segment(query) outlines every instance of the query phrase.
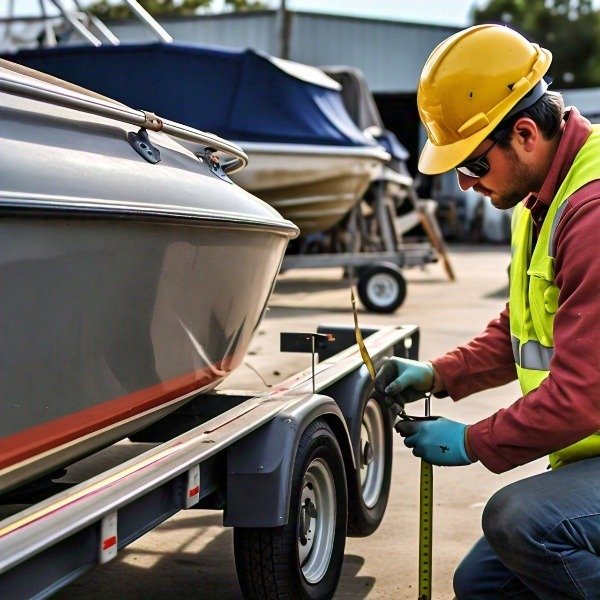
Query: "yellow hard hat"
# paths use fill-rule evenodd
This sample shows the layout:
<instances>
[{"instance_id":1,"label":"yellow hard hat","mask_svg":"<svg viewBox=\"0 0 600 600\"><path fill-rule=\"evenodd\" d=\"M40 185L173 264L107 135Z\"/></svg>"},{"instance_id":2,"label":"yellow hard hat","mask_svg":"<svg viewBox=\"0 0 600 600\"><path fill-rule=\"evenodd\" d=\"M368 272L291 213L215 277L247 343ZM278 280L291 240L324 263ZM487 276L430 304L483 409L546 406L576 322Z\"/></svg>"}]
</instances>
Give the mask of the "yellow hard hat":
<instances>
[{"instance_id":1,"label":"yellow hard hat","mask_svg":"<svg viewBox=\"0 0 600 600\"><path fill-rule=\"evenodd\" d=\"M548 86L543 78L553 58L549 51L529 41L518 33L504 26L496 25L478 25L454 34L435 48L423 68L418 88L417 101L420 116L429 136L419 160L419 170L426 174L436 174L449 171L466 159L505 117L531 105L544 94Z\"/></svg>"}]
</instances>

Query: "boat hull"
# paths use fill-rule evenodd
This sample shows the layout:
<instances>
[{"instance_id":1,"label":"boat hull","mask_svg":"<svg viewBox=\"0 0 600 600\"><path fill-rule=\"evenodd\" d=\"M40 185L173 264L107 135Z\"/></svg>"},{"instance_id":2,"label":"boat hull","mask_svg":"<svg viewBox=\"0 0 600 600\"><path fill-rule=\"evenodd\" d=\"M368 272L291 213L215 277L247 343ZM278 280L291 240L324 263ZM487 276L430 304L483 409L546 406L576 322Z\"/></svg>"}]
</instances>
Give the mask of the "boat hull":
<instances>
[{"instance_id":1,"label":"boat hull","mask_svg":"<svg viewBox=\"0 0 600 600\"><path fill-rule=\"evenodd\" d=\"M240 142L250 159L249 165L245 170L233 175L233 179L242 187L265 201L278 210L283 217L295 223L303 235L326 230L340 222L343 218L361 198L372 181L381 175L387 155L377 149L363 148L343 148L319 146L302 146L298 145L246 143Z\"/></svg>"},{"instance_id":2,"label":"boat hull","mask_svg":"<svg viewBox=\"0 0 600 600\"><path fill-rule=\"evenodd\" d=\"M0 70L0 264L0 494L131 434L173 410L192 397L217 385L240 363L266 308L289 239L297 234L297 228L262 201L232 183L213 163L198 158L164 133L150 133L145 142L161 152L159 163L146 161L127 140L139 129L124 121L62 106L61 87ZM52 102L41 101L47 88L52 92ZM21 95L6 93L17 85ZM69 100L83 96L70 90Z\"/></svg>"},{"instance_id":3,"label":"boat hull","mask_svg":"<svg viewBox=\"0 0 600 600\"><path fill-rule=\"evenodd\" d=\"M253 333L263 313L287 243L283 236L250 229L235 229L198 224L191 225L94 219L9 217L0 220L0 395L3 404L0 425L0 488L13 484L79 455L83 448L102 446L131 433L161 415L160 409L174 409L191 394L211 389L240 363Z\"/></svg>"}]
</instances>

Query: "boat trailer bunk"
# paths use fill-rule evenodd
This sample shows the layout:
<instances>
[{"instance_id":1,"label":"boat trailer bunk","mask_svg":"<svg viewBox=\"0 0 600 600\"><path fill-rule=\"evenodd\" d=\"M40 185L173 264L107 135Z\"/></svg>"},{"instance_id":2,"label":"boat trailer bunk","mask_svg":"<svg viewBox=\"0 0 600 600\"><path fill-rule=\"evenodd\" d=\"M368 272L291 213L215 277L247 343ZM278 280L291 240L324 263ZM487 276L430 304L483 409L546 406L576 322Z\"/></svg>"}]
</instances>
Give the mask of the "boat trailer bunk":
<instances>
[{"instance_id":1,"label":"boat trailer bunk","mask_svg":"<svg viewBox=\"0 0 600 600\"><path fill-rule=\"evenodd\" d=\"M313 599L330 597L336 589L342 566L346 534L358 536L370 535L384 516L390 486L394 416L380 399L373 398L373 385L355 342L353 327L320 327L316 334L282 334L282 351L313 351L312 367L261 393L218 391L200 395L175 412L132 436L131 441L155 442L153 448L70 486L58 483L44 490L32 485L0 498L0 567L0 597L16 599L48 597L96 565L114 560L123 548L181 510L200 508L223 509L225 527L234 527L234 551L238 579L244 598L266 598L268 582L287 582L278 594L310 588ZM362 329L365 343L376 367L389 355L418 358L419 332L417 326L407 325L396 328ZM268 557L281 554L281 544L293 559L287 566ZM261 553L253 551L260 540Z\"/></svg>"}]
</instances>

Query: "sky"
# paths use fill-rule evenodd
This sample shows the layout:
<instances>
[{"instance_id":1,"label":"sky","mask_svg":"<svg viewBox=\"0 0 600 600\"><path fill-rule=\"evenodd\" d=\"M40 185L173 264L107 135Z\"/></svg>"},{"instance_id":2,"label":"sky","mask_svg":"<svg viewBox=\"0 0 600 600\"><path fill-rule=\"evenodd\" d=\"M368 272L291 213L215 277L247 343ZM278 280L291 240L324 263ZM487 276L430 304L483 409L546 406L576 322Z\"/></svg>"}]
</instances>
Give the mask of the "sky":
<instances>
[{"instance_id":1,"label":"sky","mask_svg":"<svg viewBox=\"0 0 600 600\"><path fill-rule=\"evenodd\" d=\"M433 23L446 25L463 26L470 24L469 13L473 6L482 3L474 0L318 0L287 0L287 4L290 9L337 13L367 17L372 17L403 20L411 22Z\"/></svg>"},{"instance_id":2,"label":"sky","mask_svg":"<svg viewBox=\"0 0 600 600\"><path fill-rule=\"evenodd\" d=\"M287 7L291 10L326 12L330 13L398 20L422 23L431 23L456 26L465 26L470 24L469 13L473 6L485 0L286 0ZM13 0L19 14L39 14L39 0ZM0 16L5 16L11 0L0 0ZM213 0L214 10L219 11L223 5L223 0ZM273 8L280 6L280 0L264 0ZM72 7L72 0L63 0L64 7ZM88 4L90 0L80 0L82 5ZM45 0L46 4L50 7L52 2Z\"/></svg>"}]
</instances>

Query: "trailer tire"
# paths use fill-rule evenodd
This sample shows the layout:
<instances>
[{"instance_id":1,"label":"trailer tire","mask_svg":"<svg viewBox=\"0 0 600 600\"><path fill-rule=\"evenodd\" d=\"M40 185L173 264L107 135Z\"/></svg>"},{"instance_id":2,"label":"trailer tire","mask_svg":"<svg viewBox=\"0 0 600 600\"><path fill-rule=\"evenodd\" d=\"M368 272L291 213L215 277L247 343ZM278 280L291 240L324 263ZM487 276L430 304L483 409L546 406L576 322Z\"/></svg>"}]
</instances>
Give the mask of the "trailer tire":
<instances>
[{"instance_id":1,"label":"trailer tire","mask_svg":"<svg viewBox=\"0 0 600 600\"><path fill-rule=\"evenodd\" d=\"M243 596L249 600L277 600L283 598L297 600L326 600L332 598L336 590L341 572L344 555L347 517L347 493L344 460L335 435L323 419L317 419L306 428L301 437L296 453L291 488L289 518L288 523L282 527L266 528L235 527L234 532L234 552L238 579Z\"/></svg>"},{"instance_id":2,"label":"trailer tire","mask_svg":"<svg viewBox=\"0 0 600 600\"><path fill-rule=\"evenodd\" d=\"M391 413L382 401L371 397L370 393L365 396L363 405L361 421L359 455L357 467L348 485L349 514L348 519L348 535L355 537L364 537L372 534L380 525L386 510L391 483L393 455L393 426Z\"/></svg>"},{"instance_id":3,"label":"trailer tire","mask_svg":"<svg viewBox=\"0 0 600 600\"><path fill-rule=\"evenodd\" d=\"M357 287L359 298L366 309L372 312L385 313L391 313L401 306L406 296L406 281L399 267L390 263L385 263L366 268L361 272Z\"/></svg>"}]
</instances>

